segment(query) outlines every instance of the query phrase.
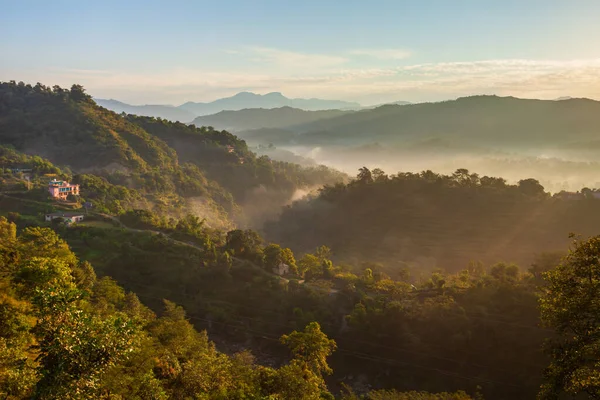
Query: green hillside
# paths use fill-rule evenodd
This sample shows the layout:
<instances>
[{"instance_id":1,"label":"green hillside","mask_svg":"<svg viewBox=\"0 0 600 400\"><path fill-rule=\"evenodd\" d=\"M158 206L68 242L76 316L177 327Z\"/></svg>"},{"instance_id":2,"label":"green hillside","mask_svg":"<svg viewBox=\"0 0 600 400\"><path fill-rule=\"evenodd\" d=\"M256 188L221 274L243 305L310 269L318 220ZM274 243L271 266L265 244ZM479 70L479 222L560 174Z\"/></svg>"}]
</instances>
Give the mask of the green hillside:
<instances>
[{"instance_id":1,"label":"green hillside","mask_svg":"<svg viewBox=\"0 0 600 400\"><path fill-rule=\"evenodd\" d=\"M568 233L595 234L600 223L600 201L592 189L551 197L534 178L508 185L503 178L482 177L462 169L448 176L428 172L391 175L363 168L355 180L342 184L344 175L323 167L306 168L254 155L243 141L229 133L146 117L118 115L95 105L79 86L64 89L3 82L0 100L0 359L0 397L7 399L146 399L274 399L409 400L532 399L540 390L547 398L594 389L597 370L589 364L597 359L599 237L574 242L567 258ZM52 176L81 184L81 196L58 202L48 197L47 182ZM45 212L78 210L85 200L95 204L83 220L71 225L44 221ZM265 225L266 240L242 224L257 223L267 215L274 219ZM325 184L317 195L292 203L311 188ZM291 204L276 218L283 203ZM571 327L582 333L573 339Z\"/></svg>"},{"instance_id":2,"label":"green hillside","mask_svg":"<svg viewBox=\"0 0 600 400\"><path fill-rule=\"evenodd\" d=\"M472 261L481 261L487 264L501 260L515 262L521 265L529 265L538 253L564 248L569 244L568 233L573 232L586 236L596 234L600 221L600 200L591 197L568 201L557 196L551 197L535 179L522 180L517 185L508 185L504 179L477 175L462 169L449 176L426 171L419 173L400 173L389 176L382 171L363 168L355 181L349 184L324 187L315 198L299 202L287 208L276 223L269 224L264 228L268 238L299 251L305 251L322 244L328 245L338 259L353 262L367 259L383 263L392 271L407 265L413 265L418 270L440 268L450 270L459 270Z\"/></svg>"},{"instance_id":3,"label":"green hillside","mask_svg":"<svg viewBox=\"0 0 600 400\"><path fill-rule=\"evenodd\" d=\"M228 225L233 219L245 218L241 208L247 195L259 187L276 193L271 200L271 206L284 204L298 189L341 180L344 175L323 167L307 169L291 164L272 161L266 157L257 157L247 149L245 143L227 132L195 127L148 117L123 116L97 106L80 86L75 85L69 90L58 87L50 88L40 84L33 86L12 82L0 83L0 139L3 145L10 146L20 152L44 157L56 165L67 167L72 172L74 182L82 184L84 197L97 199L103 196L97 192L110 192L114 185L139 192L139 198L133 199L128 193L111 200L128 202L129 206L143 198L143 208L150 208L163 215L180 216L197 209L203 210L211 222ZM107 209L112 213L122 213L127 208L113 202Z\"/></svg>"}]
</instances>

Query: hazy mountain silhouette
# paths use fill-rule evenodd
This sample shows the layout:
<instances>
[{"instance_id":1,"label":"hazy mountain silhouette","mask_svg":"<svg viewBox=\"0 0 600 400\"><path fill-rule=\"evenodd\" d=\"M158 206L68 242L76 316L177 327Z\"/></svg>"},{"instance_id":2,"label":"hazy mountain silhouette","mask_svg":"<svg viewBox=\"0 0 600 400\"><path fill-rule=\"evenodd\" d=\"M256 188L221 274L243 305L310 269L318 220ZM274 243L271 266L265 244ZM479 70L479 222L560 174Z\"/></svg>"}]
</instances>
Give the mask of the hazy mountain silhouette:
<instances>
[{"instance_id":1,"label":"hazy mountain silhouette","mask_svg":"<svg viewBox=\"0 0 600 400\"><path fill-rule=\"evenodd\" d=\"M365 110L372 109L387 105L408 105L413 104L413 103L406 101L393 101L395 102L390 102L382 103L370 106L365 106L361 107L361 110Z\"/></svg>"},{"instance_id":2,"label":"hazy mountain silhouette","mask_svg":"<svg viewBox=\"0 0 600 400\"><path fill-rule=\"evenodd\" d=\"M236 111L223 111L211 115L198 117L192 122L197 126L210 126L221 130L236 131L251 130L263 128L282 128L300 124L304 124L323 119L332 118L351 113L352 111L331 110L313 111L308 111L286 106L284 107L268 109L262 108L245 109Z\"/></svg>"},{"instance_id":3,"label":"hazy mountain silhouette","mask_svg":"<svg viewBox=\"0 0 600 400\"><path fill-rule=\"evenodd\" d=\"M247 92L242 92L233 96L216 100L212 102L202 103L188 102L179 106L180 109L186 110L199 116L214 114L224 110L241 110L251 108L263 108L267 109L285 107L291 107L309 111L339 109L360 109L361 105L357 103L337 100L326 100L313 98L309 99L303 99L299 98L293 99L288 98L278 92L274 92L263 95Z\"/></svg>"},{"instance_id":4,"label":"hazy mountain silhouette","mask_svg":"<svg viewBox=\"0 0 600 400\"><path fill-rule=\"evenodd\" d=\"M475 143L505 147L525 145L544 146L596 139L600 131L600 102L587 99L570 99L561 101L521 99L510 97L486 96L472 96L436 103L424 103L409 105L386 105L370 110L364 110L336 117L321 120L293 127L293 131L303 134L298 136L304 145L327 144L370 143L377 142L383 144L400 143L407 139L423 139L441 137L453 140L460 139Z\"/></svg>"},{"instance_id":5,"label":"hazy mountain silhouette","mask_svg":"<svg viewBox=\"0 0 600 400\"><path fill-rule=\"evenodd\" d=\"M131 105L112 99L94 99L97 104L110 110L119 113L124 112L128 114L133 114L143 116L150 116L157 117L173 121L186 122L192 121L195 117L195 115L187 110L169 105Z\"/></svg>"}]
</instances>

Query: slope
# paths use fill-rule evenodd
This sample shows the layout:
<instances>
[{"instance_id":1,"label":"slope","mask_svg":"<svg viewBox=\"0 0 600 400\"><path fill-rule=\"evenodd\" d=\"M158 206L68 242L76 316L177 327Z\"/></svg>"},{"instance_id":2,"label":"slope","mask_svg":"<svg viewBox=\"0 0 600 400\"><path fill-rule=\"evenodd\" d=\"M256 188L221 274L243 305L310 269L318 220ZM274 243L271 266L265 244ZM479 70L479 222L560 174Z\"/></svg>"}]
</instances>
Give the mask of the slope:
<instances>
[{"instance_id":1,"label":"slope","mask_svg":"<svg viewBox=\"0 0 600 400\"><path fill-rule=\"evenodd\" d=\"M423 268L457 270L466 266L472 261L491 263L501 260L526 265L532 263L534 254L568 247L568 232L574 232L585 236L595 234L600 223L600 201L591 197L584 200L564 200L558 196L550 197L535 179L522 180L516 185L508 185L502 178L482 177L462 169L449 176L441 175L428 171L417 174L403 172L389 177L379 170L370 171L365 168L353 183L324 188L316 198L300 202L286 209L277 221L266 226L265 230L267 238L298 251L305 251L321 244L328 245L339 260L354 262L366 259L383 263L395 272L406 263Z\"/></svg>"},{"instance_id":2,"label":"slope","mask_svg":"<svg viewBox=\"0 0 600 400\"><path fill-rule=\"evenodd\" d=\"M282 128L301 124L305 124L320 120L339 116L351 113L351 111L330 110L316 111L307 111L286 106L281 108L265 109L261 108L245 109L237 111L224 111L211 115L196 118L193 122L196 126L212 126L218 129L234 131L242 131L263 128Z\"/></svg>"},{"instance_id":3,"label":"slope","mask_svg":"<svg viewBox=\"0 0 600 400\"><path fill-rule=\"evenodd\" d=\"M586 99L573 99L561 101L528 100L511 97L484 96L472 96L451 101L408 105L389 105L324 120L320 120L297 127L296 131L305 133L301 139L304 144L317 144L324 143L337 144L378 142L382 144L402 143L408 139L420 139L444 137L455 140L470 141L474 144L494 145L500 148L512 148L520 146L554 146L576 140L585 141L596 137L600 129L600 102Z\"/></svg>"},{"instance_id":4,"label":"slope","mask_svg":"<svg viewBox=\"0 0 600 400\"><path fill-rule=\"evenodd\" d=\"M216 100L208 103L200 103L188 102L179 106L180 109L186 110L199 116L214 114L226 110L239 110L251 108L278 108L287 106L307 110L354 109L361 108L358 103L335 100L311 99L291 99L286 97L280 93L274 92L263 95L247 92L241 92L233 96Z\"/></svg>"},{"instance_id":5,"label":"slope","mask_svg":"<svg viewBox=\"0 0 600 400\"><path fill-rule=\"evenodd\" d=\"M40 84L33 86L22 83L9 82L0 84L0 142L26 154L38 155L65 169L75 182L83 185L85 198L94 192L112 213L122 213L127 210L118 203L127 199L144 199L138 206L158 212L162 217L181 216L188 212L197 212L219 224L230 225L233 219L244 221L261 218L263 213L276 213L279 207L289 201L297 191L343 180L345 175L325 167L303 168L295 164L275 162L266 157L258 157L248 149L244 142L228 132L190 126L150 117L124 116L105 109L94 103L81 86L75 85L69 90L58 87L49 88ZM126 191L134 191L140 195L125 196ZM123 198L116 197L107 193L123 193ZM241 211L239 206L246 206L247 213ZM254 203L262 204L257 211Z\"/></svg>"},{"instance_id":6,"label":"slope","mask_svg":"<svg viewBox=\"0 0 600 400\"><path fill-rule=\"evenodd\" d=\"M168 105L132 105L111 99L94 99L97 104L117 113L122 113L139 115L144 116L151 116L165 119L173 121L190 122L196 117L196 115L183 109Z\"/></svg>"}]
</instances>

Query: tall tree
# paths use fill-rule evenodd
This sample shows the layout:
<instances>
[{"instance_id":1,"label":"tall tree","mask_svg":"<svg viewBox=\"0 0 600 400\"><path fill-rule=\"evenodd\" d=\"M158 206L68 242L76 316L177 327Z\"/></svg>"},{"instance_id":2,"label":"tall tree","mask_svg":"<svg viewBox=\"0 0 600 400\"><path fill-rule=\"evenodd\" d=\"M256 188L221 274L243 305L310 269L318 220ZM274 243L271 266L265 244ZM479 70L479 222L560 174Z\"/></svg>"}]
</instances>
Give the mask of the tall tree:
<instances>
[{"instance_id":1,"label":"tall tree","mask_svg":"<svg viewBox=\"0 0 600 400\"><path fill-rule=\"evenodd\" d=\"M311 322L305 328L303 332L294 331L288 335L281 336L281 342L287 345L292 353L295 362L302 366L303 370L307 370L320 377L323 374L330 374L333 372L327 362L327 357L331 355L336 348L336 344L334 340L328 338L326 334L321 331L320 325L316 322Z\"/></svg>"},{"instance_id":2,"label":"tall tree","mask_svg":"<svg viewBox=\"0 0 600 400\"><path fill-rule=\"evenodd\" d=\"M572 250L560 265L545 274L548 285L543 287L540 300L541 316L544 323L556 331L556 337L549 341L547 350L552 360L545 372L545 381L539 394L539 399L557 399L561 393L586 394L591 398L600 399L600 235L585 241L575 241Z\"/></svg>"}]
</instances>

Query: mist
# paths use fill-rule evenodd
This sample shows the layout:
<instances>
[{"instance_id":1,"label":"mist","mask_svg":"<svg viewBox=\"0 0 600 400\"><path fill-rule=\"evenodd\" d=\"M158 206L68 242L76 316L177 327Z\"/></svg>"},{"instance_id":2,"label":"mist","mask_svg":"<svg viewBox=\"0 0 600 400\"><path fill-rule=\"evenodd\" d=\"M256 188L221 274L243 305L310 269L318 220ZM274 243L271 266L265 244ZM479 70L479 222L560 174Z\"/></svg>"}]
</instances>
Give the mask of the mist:
<instances>
[{"instance_id":1,"label":"mist","mask_svg":"<svg viewBox=\"0 0 600 400\"><path fill-rule=\"evenodd\" d=\"M370 169L379 168L390 174L401 172L416 172L431 170L437 173L449 174L460 168L465 168L482 176L486 175L505 178L508 183L515 183L522 179L534 178L538 180L548 192L555 193L562 191L577 191L585 187L600 188L600 163L592 160L598 156L592 152L561 151L557 149L545 150L537 153L533 151L511 152L496 150L479 149L475 152L448 148L441 151L419 149L414 146L400 147L385 147L374 144L370 146L353 147L329 146L304 147L300 146L285 146L281 148L298 156L342 171L352 176L356 175L358 169L365 166Z\"/></svg>"}]
</instances>

